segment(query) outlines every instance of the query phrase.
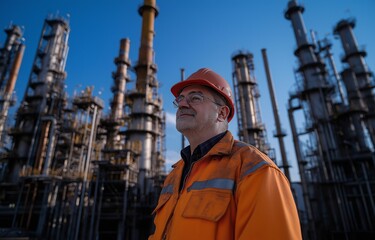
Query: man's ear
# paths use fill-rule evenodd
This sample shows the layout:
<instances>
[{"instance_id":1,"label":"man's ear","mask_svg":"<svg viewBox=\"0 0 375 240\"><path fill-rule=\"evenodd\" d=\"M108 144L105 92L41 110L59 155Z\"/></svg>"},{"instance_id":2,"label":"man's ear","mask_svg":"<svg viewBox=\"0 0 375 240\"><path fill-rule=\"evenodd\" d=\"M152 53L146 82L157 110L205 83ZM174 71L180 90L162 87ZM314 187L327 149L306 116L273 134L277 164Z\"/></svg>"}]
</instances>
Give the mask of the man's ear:
<instances>
[{"instance_id":1,"label":"man's ear","mask_svg":"<svg viewBox=\"0 0 375 240\"><path fill-rule=\"evenodd\" d=\"M230 110L228 106L224 105L225 106L220 106L219 110L218 119L221 122L225 120L227 120L228 116L229 116Z\"/></svg>"}]
</instances>

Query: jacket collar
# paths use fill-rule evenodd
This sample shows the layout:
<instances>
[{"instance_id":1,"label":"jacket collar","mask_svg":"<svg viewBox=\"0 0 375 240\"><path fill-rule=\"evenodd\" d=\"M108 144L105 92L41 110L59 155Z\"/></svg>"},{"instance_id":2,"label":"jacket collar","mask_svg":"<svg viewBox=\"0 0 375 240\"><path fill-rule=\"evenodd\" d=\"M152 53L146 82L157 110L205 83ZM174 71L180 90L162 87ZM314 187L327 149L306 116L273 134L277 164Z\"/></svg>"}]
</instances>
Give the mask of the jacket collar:
<instances>
[{"instance_id":1,"label":"jacket collar","mask_svg":"<svg viewBox=\"0 0 375 240\"><path fill-rule=\"evenodd\" d=\"M211 148L206 155L207 156L212 156L217 155L221 156L226 155L230 155L234 144L234 138L231 132L228 130L224 137L216 144ZM174 168L178 166L183 164L183 160L181 158L178 162L172 165L172 168Z\"/></svg>"}]
</instances>

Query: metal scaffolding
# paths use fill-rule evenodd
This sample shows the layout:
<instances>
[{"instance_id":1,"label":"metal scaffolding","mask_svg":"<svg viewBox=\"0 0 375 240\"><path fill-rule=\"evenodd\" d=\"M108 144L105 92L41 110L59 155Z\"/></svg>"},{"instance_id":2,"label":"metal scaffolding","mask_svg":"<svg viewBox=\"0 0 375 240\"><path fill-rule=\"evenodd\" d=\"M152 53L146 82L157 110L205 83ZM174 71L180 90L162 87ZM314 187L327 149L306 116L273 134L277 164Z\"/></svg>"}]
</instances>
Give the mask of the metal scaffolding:
<instances>
[{"instance_id":1,"label":"metal scaffolding","mask_svg":"<svg viewBox=\"0 0 375 240\"><path fill-rule=\"evenodd\" d=\"M341 36L346 54L342 61L349 63L349 67L342 72L341 77L346 89L346 94L342 92L342 88L331 58L330 69L325 65L323 58L330 57L328 44L317 46L314 41L309 42L302 17L304 8L294 0L290 0L285 13L285 18L291 21L297 44L295 54L300 64L296 72L296 91L290 94L288 111L300 174L306 209L306 222L302 222L304 239L365 239L375 236L374 226L375 218L374 192L375 178L373 142L366 140L368 133L373 138L372 128L373 116L374 111L368 110L374 107L373 82L369 80L371 75L364 63L363 57L366 53L358 50L351 28L353 24L346 21L339 22L334 31ZM296 120L299 112L304 118L304 125L300 128ZM336 73L335 82L329 77L329 72ZM336 95L340 95L341 101L336 101Z\"/></svg>"},{"instance_id":2,"label":"metal scaffolding","mask_svg":"<svg viewBox=\"0 0 375 240\"><path fill-rule=\"evenodd\" d=\"M103 116L102 112L104 105L103 100L93 95L93 87L88 87L79 94L70 99L64 89L64 81L66 77L65 66L68 50L68 40L70 29L68 20L59 16L50 16L45 20L30 76L22 102L17 112L16 124L8 133L13 139L12 150L0 156L5 170L1 173L0 216L0 237L14 238L27 237L42 239L146 239L153 229L151 211L155 207L164 177L165 151L165 114L162 110L162 101L158 93L157 70L153 54L154 20L158 12L155 0L145 0L139 11L143 20L139 60L134 68L137 76L136 89L127 91L127 83L131 81L128 72L131 67L129 57L130 39L120 39L119 55L115 58L116 70L112 75L113 79L111 109L107 116ZM9 41L2 53L1 83L7 93L11 93L22 57L23 49L19 39L21 35L19 28L15 27L9 31Z\"/></svg>"}]
</instances>

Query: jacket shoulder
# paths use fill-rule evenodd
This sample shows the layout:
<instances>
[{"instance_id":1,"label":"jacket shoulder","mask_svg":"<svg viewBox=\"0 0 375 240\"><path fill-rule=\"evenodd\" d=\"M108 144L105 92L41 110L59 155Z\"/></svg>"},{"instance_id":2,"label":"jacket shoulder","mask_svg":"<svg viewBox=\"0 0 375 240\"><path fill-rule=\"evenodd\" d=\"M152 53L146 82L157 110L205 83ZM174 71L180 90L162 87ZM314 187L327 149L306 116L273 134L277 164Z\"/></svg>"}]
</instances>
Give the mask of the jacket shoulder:
<instances>
[{"instance_id":1,"label":"jacket shoulder","mask_svg":"<svg viewBox=\"0 0 375 240\"><path fill-rule=\"evenodd\" d=\"M267 155L254 146L250 144L240 141L235 141L233 146L232 157L240 161L241 166L239 179L240 181L247 176L253 174L259 170L268 167L274 168L279 171L278 167L275 164Z\"/></svg>"}]
</instances>

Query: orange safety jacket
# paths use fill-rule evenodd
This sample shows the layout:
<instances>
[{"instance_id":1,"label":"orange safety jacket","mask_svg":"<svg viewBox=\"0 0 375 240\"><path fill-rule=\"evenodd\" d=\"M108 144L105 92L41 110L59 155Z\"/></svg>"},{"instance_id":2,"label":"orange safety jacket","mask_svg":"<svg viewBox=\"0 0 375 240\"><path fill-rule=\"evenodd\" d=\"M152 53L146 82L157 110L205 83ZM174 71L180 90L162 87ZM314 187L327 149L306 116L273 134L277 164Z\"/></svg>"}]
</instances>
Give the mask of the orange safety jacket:
<instances>
[{"instance_id":1,"label":"orange safety jacket","mask_svg":"<svg viewBox=\"0 0 375 240\"><path fill-rule=\"evenodd\" d=\"M245 143L234 140L232 134L228 131L226 135L204 156L193 164L187 176L186 183L180 192L179 188L184 164L183 160L178 161L164 183L157 206L154 211L155 215L154 223L156 228L154 234L150 236L148 240L170 239L175 240L210 239L223 240L240 239L249 240L302 239L298 215L288 180L271 159L254 147Z\"/></svg>"}]
</instances>

